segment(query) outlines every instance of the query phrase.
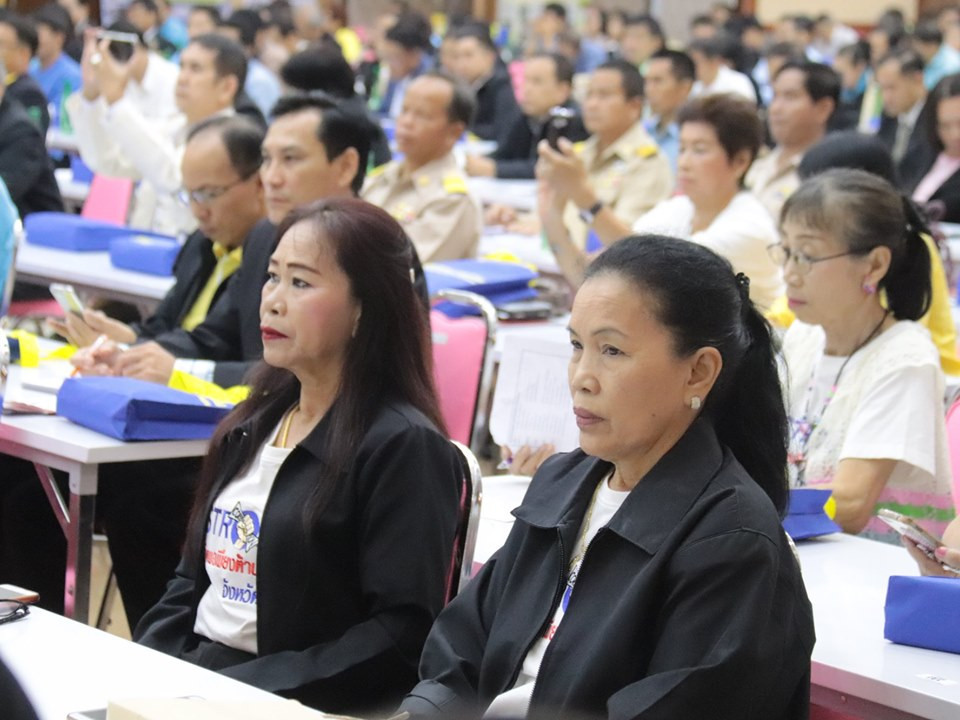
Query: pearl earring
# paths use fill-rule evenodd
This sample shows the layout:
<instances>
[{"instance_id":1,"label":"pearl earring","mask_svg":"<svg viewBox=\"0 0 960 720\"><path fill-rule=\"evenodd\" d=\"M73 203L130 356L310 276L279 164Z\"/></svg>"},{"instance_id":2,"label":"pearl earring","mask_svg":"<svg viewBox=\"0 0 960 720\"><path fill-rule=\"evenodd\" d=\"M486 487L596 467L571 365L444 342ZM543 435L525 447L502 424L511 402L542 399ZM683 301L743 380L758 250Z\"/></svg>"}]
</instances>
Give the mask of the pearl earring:
<instances>
[{"instance_id":1,"label":"pearl earring","mask_svg":"<svg viewBox=\"0 0 960 720\"><path fill-rule=\"evenodd\" d=\"M699 410L701 407L701 398L698 396L693 396L690 401L690 406L692 410Z\"/></svg>"}]
</instances>

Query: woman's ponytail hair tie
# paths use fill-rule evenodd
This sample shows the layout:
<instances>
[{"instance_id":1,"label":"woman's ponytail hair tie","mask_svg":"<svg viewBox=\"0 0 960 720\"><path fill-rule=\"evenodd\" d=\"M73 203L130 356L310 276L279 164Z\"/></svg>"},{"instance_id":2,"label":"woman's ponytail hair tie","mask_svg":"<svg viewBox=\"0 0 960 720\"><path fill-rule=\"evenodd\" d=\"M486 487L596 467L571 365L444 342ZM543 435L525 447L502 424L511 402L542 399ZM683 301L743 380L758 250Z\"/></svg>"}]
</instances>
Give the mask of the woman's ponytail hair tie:
<instances>
[{"instance_id":1,"label":"woman's ponytail hair tie","mask_svg":"<svg viewBox=\"0 0 960 720\"><path fill-rule=\"evenodd\" d=\"M745 302L749 301L750 278L742 272L738 272L735 277L739 294L740 294L741 300Z\"/></svg>"}]
</instances>

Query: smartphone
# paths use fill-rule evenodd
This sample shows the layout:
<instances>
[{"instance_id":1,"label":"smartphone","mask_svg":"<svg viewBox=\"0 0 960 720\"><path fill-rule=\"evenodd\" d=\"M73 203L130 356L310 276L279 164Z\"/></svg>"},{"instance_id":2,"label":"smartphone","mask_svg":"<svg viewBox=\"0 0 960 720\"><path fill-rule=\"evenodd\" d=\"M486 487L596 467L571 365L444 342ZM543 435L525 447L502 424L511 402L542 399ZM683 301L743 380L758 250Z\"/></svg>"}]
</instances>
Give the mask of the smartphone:
<instances>
[{"instance_id":1,"label":"smartphone","mask_svg":"<svg viewBox=\"0 0 960 720\"><path fill-rule=\"evenodd\" d=\"M97 38L98 42L105 39L109 41L108 49L110 53L118 62L125 63L131 59L135 48L140 41L139 36L133 33L121 32L101 29L97 31Z\"/></svg>"},{"instance_id":2,"label":"smartphone","mask_svg":"<svg viewBox=\"0 0 960 720\"><path fill-rule=\"evenodd\" d=\"M0 601L13 601L25 603L35 603L39 598L38 593L10 584L0 584Z\"/></svg>"},{"instance_id":3,"label":"smartphone","mask_svg":"<svg viewBox=\"0 0 960 720\"><path fill-rule=\"evenodd\" d=\"M107 708L100 708L98 709L72 712L67 715L67 720L106 720L107 716Z\"/></svg>"},{"instance_id":4,"label":"smartphone","mask_svg":"<svg viewBox=\"0 0 960 720\"><path fill-rule=\"evenodd\" d=\"M550 147L555 150L559 150L559 139L576 115L574 110L560 106L555 106L549 112L546 133L546 138Z\"/></svg>"},{"instance_id":5,"label":"smartphone","mask_svg":"<svg viewBox=\"0 0 960 720\"><path fill-rule=\"evenodd\" d=\"M878 511L877 517L898 533L914 542L921 551L929 557L939 563L945 568L954 572L960 573L960 568L955 568L945 563L935 556L935 549L940 546L942 542L919 526L914 519L891 510L883 508Z\"/></svg>"},{"instance_id":6,"label":"smartphone","mask_svg":"<svg viewBox=\"0 0 960 720\"><path fill-rule=\"evenodd\" d=\"M497 307L497 313L498 319L507 321L512 320L525 320L548 319L553 314L553 306L548 302L540 300L526 300L524 301L509 302Z\"/></svg>"},{"instance_id":7,"label":"smartphone","mask_svg":"<svg viewBox=\"0 0 960 720\"><path fill-rule=\"evenodd\" d=\"M84 308L83 304L73 286L68 284L53 283L48 287L51 293L65 313L74 313L82 316Z\"/></svg>"}]
</instances>

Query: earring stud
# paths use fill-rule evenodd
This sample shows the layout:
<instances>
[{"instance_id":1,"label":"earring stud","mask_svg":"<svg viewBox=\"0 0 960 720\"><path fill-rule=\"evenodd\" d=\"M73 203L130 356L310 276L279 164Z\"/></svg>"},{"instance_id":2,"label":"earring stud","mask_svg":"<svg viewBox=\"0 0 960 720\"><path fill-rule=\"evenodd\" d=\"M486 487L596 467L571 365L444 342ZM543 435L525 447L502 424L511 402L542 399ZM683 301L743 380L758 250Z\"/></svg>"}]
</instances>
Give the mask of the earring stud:
<instances>
[{"instance_id":1,"label":"earring stud","mask_svg":"<svg viewBox=\"0 0 960 720\"><path fill-rule=\"evenodd\" d=\"M693 396L690 401L690 406L692 410L699 410L701 407L701 398L698 396Z\"/></svg>"},{"instance_id":2,"label":"earring stud","mask_svg":"<svg viewBox=\"0 0 960 720\"><path fill-rule=\"evenodd\" d=\"M876 293L877 289L876 285L869 283L864 283L862 288L867 295L872 295Z\"/></svg>"}]
</instances>

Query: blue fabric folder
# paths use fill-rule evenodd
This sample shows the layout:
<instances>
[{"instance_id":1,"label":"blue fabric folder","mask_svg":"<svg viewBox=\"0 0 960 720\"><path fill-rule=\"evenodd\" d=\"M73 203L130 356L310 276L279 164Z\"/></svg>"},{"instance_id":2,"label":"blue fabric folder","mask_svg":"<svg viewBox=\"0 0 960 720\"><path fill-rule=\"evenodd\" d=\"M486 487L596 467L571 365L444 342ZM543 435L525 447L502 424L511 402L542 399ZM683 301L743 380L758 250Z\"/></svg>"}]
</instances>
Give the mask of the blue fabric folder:
<instances>
[{"instance_id":1,"label":"blue fabric folder","mask_svg":"<svg viewBox=\"0 0 960 720\"><path fill-rule=\"evenodd\" d=\"M895 643L955 653L960 653L960 579L937 577L905 576L890 576L885 606L884 637Z\"/></svg>"},{"instance_id":2,"label":"blue fabric folder","mask_svg":"<svg viewBox=\"0 0 960 720\"><path fill-rule=\"evenodd\" d=\"M139 234L113 238L110 242L109 247L111 264L115 267L161 276L172 276L174 264L182 246L174 237L139 233Z\"/></svg>"},{"instance_id":3,"label":"blue fabric folder","mask_svg":"<svg viewBox=\"0 0 960 720\"><path fill-rule=\"evenodd\" d=\"M462 259L425 264L424 269L429 293L432 295L440 290L452 289L469 291L484 296L496 306L537 297L537 292L530 284L539 274L527 266L516 263L491 260ZM435 307L452 318L468 314L480 314L471 306L448 302L442 302Z\"/></svg>"},{"instance_id":4,"label":"blue fabric folder","mask_svg":"<svg viewBox=\"0 0 960 720\"><path fill-rule=\"evenodd\" d=\"M783 520L783 527L791 538L795 541L843 531L825 512L824 507L831 494L831 490L808 488L796 488L790 490L790 498L787 516Z\"/></svg>"},{"instance_id":5,"label":"blue fabric folder","mask_svg":"<svg viewBox=\"0 0 960 720\"><path fill-rule=\"evenodd\" d=\"M68 213L50 212L32 213L25 218L24 225L27 241L32 244L74 251L89 252L109 250L110 243L114 238L138 235L148 235L164 238L168 237L107 222L90 219Z\"/></svg>"},{"instance_id":6,"label":"blue fabric folder","mask_svg":"<svg viewBox=\"0 0 960 720\"><path fill-rule=\"evenodd\" d=\"M230 411L232 405L217 405L210 400L154 383L130 378L112 377L86 377L65 379L57 398L57 412L71 421L120 440L173 440L209 438L218 422Z\"/></svg>"}]
</instances>

